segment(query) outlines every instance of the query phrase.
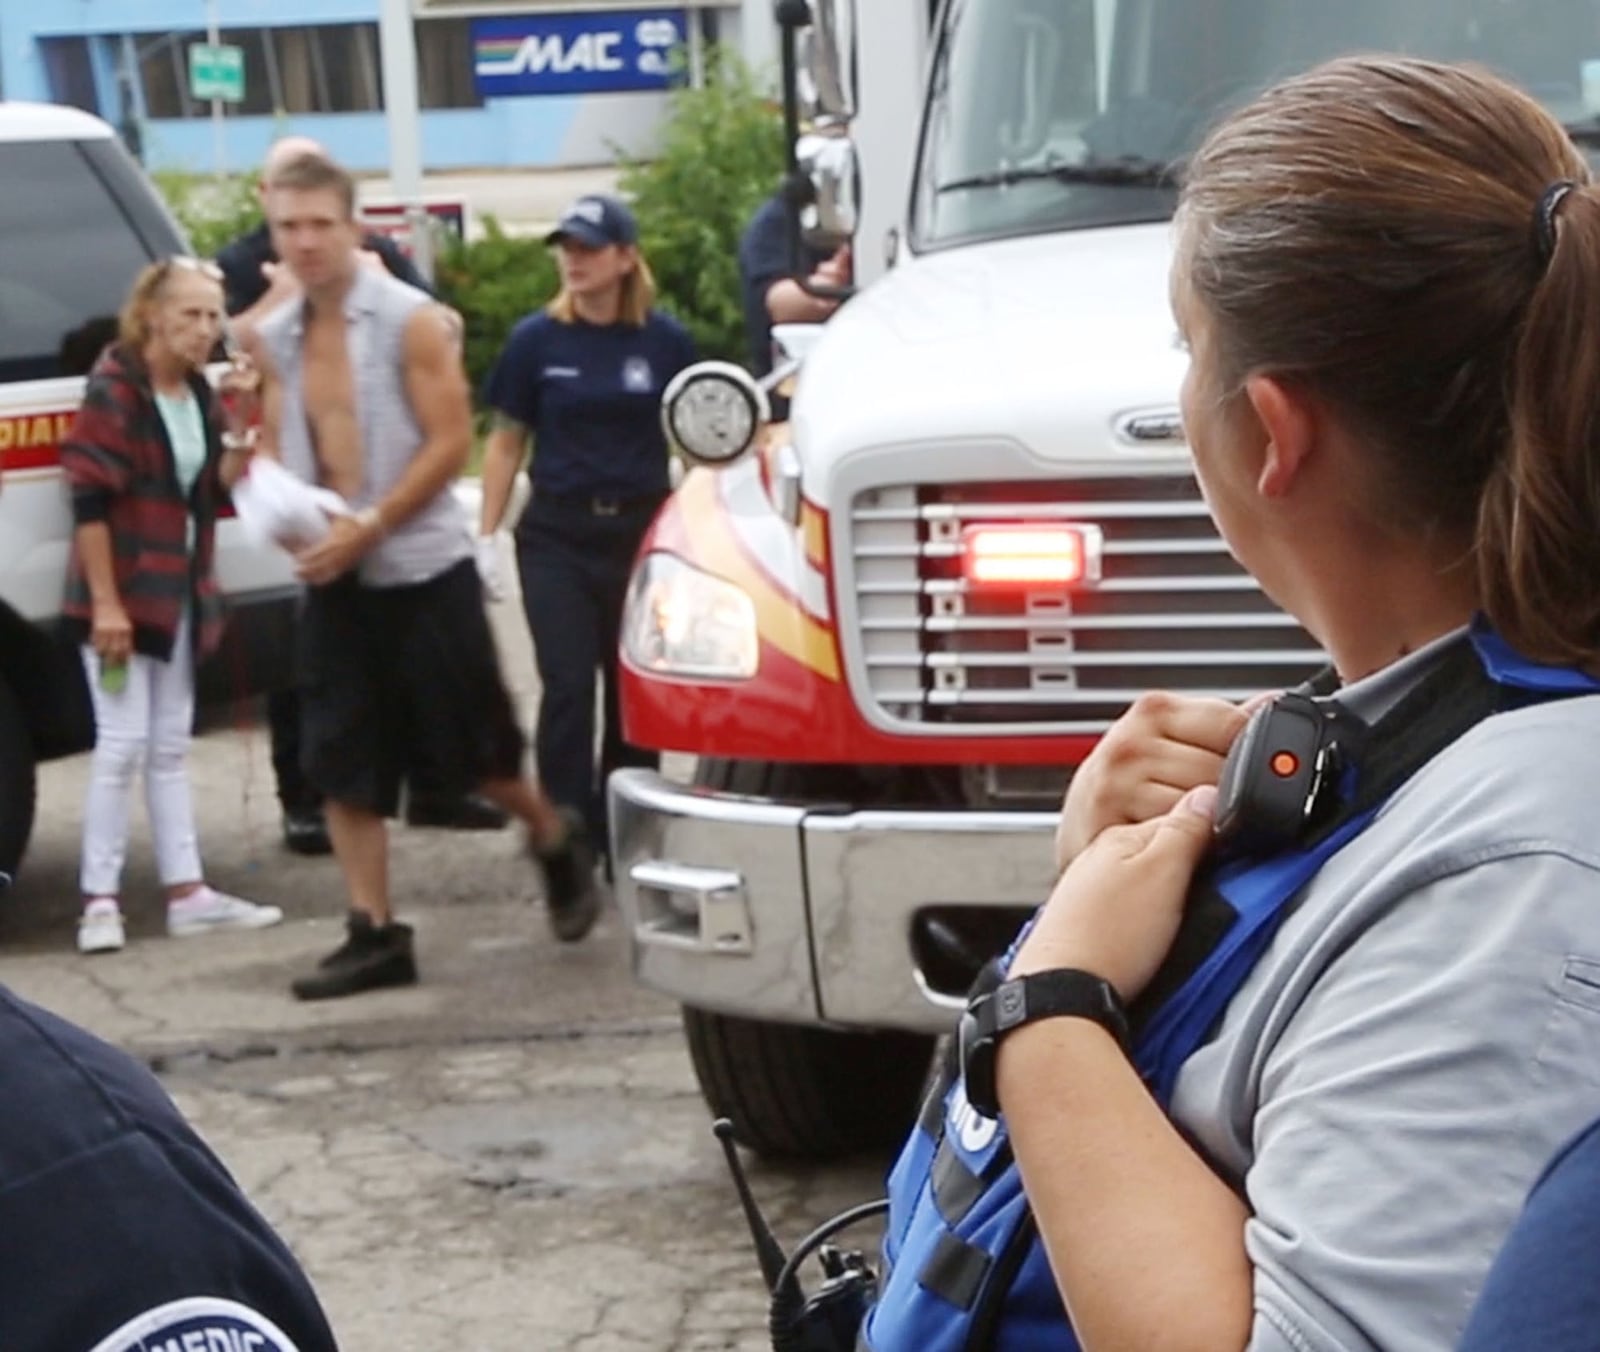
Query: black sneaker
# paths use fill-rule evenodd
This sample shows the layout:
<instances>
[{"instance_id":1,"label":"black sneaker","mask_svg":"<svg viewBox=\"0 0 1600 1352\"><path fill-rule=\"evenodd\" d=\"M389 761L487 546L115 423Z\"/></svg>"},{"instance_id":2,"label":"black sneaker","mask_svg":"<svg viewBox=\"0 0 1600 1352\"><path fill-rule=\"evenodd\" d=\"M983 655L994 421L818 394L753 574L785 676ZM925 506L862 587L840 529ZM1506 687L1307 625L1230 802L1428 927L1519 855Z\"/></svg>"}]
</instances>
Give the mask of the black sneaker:
<instances>
[{"instance_id":1,"label":"black sneaker","mask_svg":"<svg viewBox=\"0 0 1600 1352\"><path fill-rule=\"evenodd\" d=\"M595 882L595 856L586 836L586 828L577 813L562 808L561 814L567 827L564 839L556 846L541 848L530 843L530 853L544 875L547 913L552 933L563 942L576 942L585 938L599 918L600 898Z\"/></svg>"},{"instance_id":2,"label":"black sneaker","mask_svg":"<svg viewBox=\"0 0 1600 1352\"><path fill-rule=\"evenodd\" d=\"M501 829L507 824L508 814L489 800L476 795L446 798L410 793L407 800L405 821L412 827L431 827L470 831L479 830L492 831Z\"/></svg>"},{"instance_id":3,"label":"black sneaker","mask_svg":"<svg viewBox=\"0 0 1600 1352\"><path fill-rule=\"evenodd\" d=\"M319 962L316 973L294 980L291 988L295 997L306 1001L341 997L375 989L414 984L418 979L413 950L413 929L396 921L380 928L364 915L352 914L347 923L347 937L344 944Z\"/></svg>"},{"instance_id":4,"label":"black sneaker","mask_svg":"<svg viewBox=\"0 0 1600 1352\"><path fill-rule=\"evenodd\" d=\"M285 809L282 820L283 841L287 849L298 854L312 856L332 854L332 846L323 813L320 808Z\"/></svg>"}]
</instances>

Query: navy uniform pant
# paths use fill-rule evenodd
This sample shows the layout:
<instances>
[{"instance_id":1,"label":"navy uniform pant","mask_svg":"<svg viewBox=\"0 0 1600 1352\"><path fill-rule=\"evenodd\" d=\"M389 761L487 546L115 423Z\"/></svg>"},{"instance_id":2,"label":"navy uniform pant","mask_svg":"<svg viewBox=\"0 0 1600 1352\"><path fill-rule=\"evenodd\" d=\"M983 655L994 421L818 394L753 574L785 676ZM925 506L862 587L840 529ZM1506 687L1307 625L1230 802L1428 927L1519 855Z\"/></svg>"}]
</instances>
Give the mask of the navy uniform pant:
<instances>
[{"instance_id":1,"label":"navy uniform pant","mask_svg":"<svg viewBox=\"0 0 1600 1352\"><path fill-rule=\"evenodd\" d=\"M533 641L542 692L534 741L537 771L545 792L557 803L582 813L597 851L608 850L605 787L610 771L622 767L657 767L659 756L623 741L618 693L618 646L623 606L635 553L661 499L552 499L536 493L517 529L517 554L523 603ZM597 680L603 686L602 719L597 756L596 717Z\"/></svg>"},{"instance_id":2,"label":"navy uniform pant","mask_svg":"<svg viewBox=\"0 0 1600 1352\"><path fill-rule=\"evenodd\" d=\"M321 805L321 795L306 779L300 763L300 693L298 687L292 685L288 688L273 691L268 696L267 705L272 757L279 799L285 812L299 813L318 809Z\"/></svg>"}]
</instances>

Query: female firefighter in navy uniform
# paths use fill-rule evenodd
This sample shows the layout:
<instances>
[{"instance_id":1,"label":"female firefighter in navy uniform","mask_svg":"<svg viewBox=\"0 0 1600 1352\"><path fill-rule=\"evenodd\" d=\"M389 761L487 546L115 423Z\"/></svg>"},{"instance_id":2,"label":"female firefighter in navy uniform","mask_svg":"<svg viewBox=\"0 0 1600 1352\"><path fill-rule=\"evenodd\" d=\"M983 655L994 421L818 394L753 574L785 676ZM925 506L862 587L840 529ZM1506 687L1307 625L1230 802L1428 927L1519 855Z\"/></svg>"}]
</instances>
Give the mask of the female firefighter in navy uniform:
<instances>
[{"instance_id":1,"label":"female firefighter in navy uniform","mask_svg":"<svg viewBox=\"0 0 1600 1352\"><path fill-rule=\"evenodd\" d=\"M653 308L655 284L639 249L636 220L617 198L595 195L576 200L547 239L557 250L563 286L550 305L516 325L488 380L485 398L496 418L485 453L479 557L487 588L497 590L492 535L502 522L518 468L533 442L532 497L516 529L519 578L543 688L534 745L539 777L553 800L585 821L596 849L607 854L604 794L606 777L618 765L653 765L656 757L622 740L617 691L617 653L622 609L634 556L654 513L670 491L668 454L658 406L666 384L695 358L693 342L679 322ZM604 725L598 767L593 749L596 670L604 674Z\"/></svg>"},{"instance_id":2,"label":"female firefighter in navy uniform","mask_svg":"<svg viewBox=\"0 0 1600 1352\"><path fill-rule=\"evenodd\" d=\"M1342 685L1310 727L1342 750L1343 766L1294 837L1226 864L1211 853L1222 761L1245 721L1239 709L1170 695L1145 698L1096 750L1068 795L1060 838L1072 862L1009 958L1006 982L968 1007L963 1076L924 1116L890 1178L889 1273L862 1336L875 1352L1053 1348L1295 1352L1454 1348L1492 1257L1548 1156L1600 1109L1600 863L1593 818L1600 777L1600 196L1583 158L1541 106L1485 72L1397 58L1339 60L1280 85L1229 118L1190 161L1177 222L1173 304L1192 357L1182 407L1197 472L1219 529L1242 564L1329 650ZM1206 913L1223 919L1169 982L1170 951ZM1263 774L1299 775L1297 755L1264 761Z\"/></svg>"}]
</instances>

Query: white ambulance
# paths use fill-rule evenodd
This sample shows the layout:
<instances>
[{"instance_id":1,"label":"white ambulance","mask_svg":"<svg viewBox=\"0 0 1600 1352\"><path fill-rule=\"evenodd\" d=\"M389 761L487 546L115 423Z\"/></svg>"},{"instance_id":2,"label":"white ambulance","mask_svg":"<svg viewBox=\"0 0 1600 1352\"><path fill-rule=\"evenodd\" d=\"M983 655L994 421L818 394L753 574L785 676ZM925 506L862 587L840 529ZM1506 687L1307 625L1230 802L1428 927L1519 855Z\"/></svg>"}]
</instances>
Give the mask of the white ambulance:
<instances>
[{"instance_id":1,"label":"white ambulance","mask_svg":"<svg viewBox=\"0 0 1600 1352\"><path fill-rule=\"evenodd\" d=\"M182 232L147 179L105 122L69 107L0 102L0 521L0 885L15 872L32 829L36 763L89 748L94 723L80 664L57 633L72 526L69 497L60 472L59 448L82 392L84 372L114 328L116 313L135 275L150 261L188 249ZM281 678L295 588L287 557L248 543L235 520L224 520L218 534L218 576L231 604L230 632L219 657L201 672L201 698L240 694Z\"/></svg>"}]
</instances>

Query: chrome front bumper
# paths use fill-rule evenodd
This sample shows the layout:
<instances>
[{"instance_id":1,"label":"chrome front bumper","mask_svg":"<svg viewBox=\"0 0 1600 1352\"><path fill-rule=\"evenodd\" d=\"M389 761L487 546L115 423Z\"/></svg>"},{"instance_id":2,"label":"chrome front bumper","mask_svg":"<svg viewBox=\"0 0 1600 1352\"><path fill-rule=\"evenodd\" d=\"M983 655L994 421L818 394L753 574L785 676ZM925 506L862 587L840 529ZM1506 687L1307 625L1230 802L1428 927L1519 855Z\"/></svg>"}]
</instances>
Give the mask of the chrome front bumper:
<instances>
[{"instance_id":1,"label":"chrome front bumper","mask_svg":"<svg viewBox=\"0 0 1600 1352\"><path fill-rule=\"evenodd\" d=\"M911 939L915 913L930 906L1036 906L1047 897L1052 880L1054 813L892 811L827 809L728 795L673 783L650 771L623 770L610 777L609 792L616 893L628 932L634 972L641 982L689 1004L758 1018L839 1026L947 1031L960 1001L932 990L917 967Z\"/></svg>"}]
</instances>

